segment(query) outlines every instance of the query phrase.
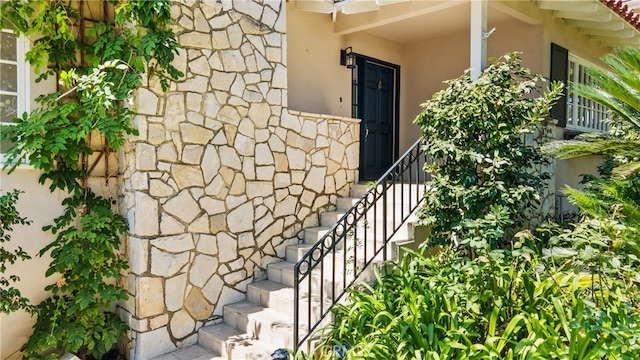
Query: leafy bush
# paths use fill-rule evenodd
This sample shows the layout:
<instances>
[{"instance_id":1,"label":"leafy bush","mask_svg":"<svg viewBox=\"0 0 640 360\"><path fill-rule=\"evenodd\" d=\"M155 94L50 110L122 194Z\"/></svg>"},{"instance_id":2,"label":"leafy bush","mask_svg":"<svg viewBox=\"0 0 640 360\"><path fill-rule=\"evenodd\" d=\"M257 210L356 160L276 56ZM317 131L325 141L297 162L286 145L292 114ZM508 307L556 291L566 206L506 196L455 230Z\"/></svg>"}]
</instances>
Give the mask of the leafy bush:
<instances>
[{"instance_id":1,"label":"leafy bush","mask_svg":"<svg viewBox=\"0 0 640 360\"><path fill-rule=\"evenodd\" d=\"M627 257L611 256L604 249L613 245L613 235L632 235L635 231L624 227L612 220L606 224L600 223L585 224L581 229L558 234L559 229L553 229L555 241L559 244L582 236L582 241L570 255L540 257L525 245L535 238L529 233L522 233L514 251L493 251L503 256L470 258L450 249L428 258L417 253L408 254L389 274L378 276L374 286L363 285L364 289L351 290L347 304L336 305L334 325L326 329L323 347L331 347L335 344L348 344L345 359L549 359L635 359L640 353L640 314L638 306L637 280L628 275L637 273L638 262Z\"/></svg>"},{"instance_id":2,"label":"leafy bush","mask_svg":"<svg viewBox=\"0 0 640 360\"><path fill-rule=\"evenodd\" d=\"M127 290L117 285L114 280L120 278L120 271L128 267L127 262L116 252L127 229L126 219L111 210L112 203L89 192L83 202L67 208L64 214L56 219L56 225L44 227L57 235L56 239L40 251L39 256L51 251L52 261L45 276L59 275L59 280L44 289L54 294L34 308L38 319L33 328L34 332L22 349L27 358L57 359L58 353L48 354L47 349L54 348L61 352L68 352L78 354L82 357L90 356L97 359L109 351L126 332L128 326L114 313L108 312L111 304L128 298ZM77 219L75 211L78 207L80 211ZM78 220L79 226L69 226Z\"/></svg>"},{"instance_id":3,"label":"leafy bush","mask_svg":"<svg viewBox=\"0 0 640 360\"><path fill-rule=\"evenodd\" d=\"M425 151L433 159L424 169L431 174L431 180L427 182L425 204L419 215L422 221L433 228L430 244L447 245L456 240L465 238L464 225L466 221L484 218L495 206L505 209L514 226L522 224L527 213L540 204L540 193L551 175L541 170L550 162L541 152L534 135L542 141L545 137L545 123L549 109L562 87L558 83L537 97L533 97L542 79L521 66L519 55L515 53L506 56L487 67L477 80L472 79L468 71L458 79L447 81L448 88L435 94L431 100L423 104L423 111L414 121L421 127Z\"/></svg>"}]
</instances>

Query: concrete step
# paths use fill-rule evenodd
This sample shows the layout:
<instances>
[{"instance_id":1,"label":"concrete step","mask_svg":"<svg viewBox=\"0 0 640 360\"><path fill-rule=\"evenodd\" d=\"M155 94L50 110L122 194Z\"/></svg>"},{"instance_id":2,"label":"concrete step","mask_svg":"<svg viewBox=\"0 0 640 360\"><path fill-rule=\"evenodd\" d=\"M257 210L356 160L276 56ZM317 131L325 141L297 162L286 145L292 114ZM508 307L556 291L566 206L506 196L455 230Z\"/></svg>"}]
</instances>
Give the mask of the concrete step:
<instances>
[{"instance_id":1,"label":"concrete step","mask_svg":"<svg viewBox=\"0 0 640 360\"><path fill-rule=\"evenodd\" d=\"M247 290L247 299L251 302L277 311L289 315L293 314L293 295L294 289L283 284L268 280L256 282L248 285Z\"/></svg>"},{"instance_id":2,"label":"concrete step","mask_svg":"<svg viewBox=\"0 0 640 360\"><path fill-rule=\"evenodd\" d=\"M381 242L377 242L373 237L366 237L368 238L348 239L347 238L346 245L344 240L340 241L335 248L336 258L341 258L345 251L345 244L346 246L346 252L351 255L354 251L354 247L359 259L369 258L373 256L374 252L380 249L385 245ZM312 245L304 243L299 244L289 245L286 248L286 261L296 263L306 255L313 247ZM388 255L390 260L395 258L396 250L398 241L394 242L393 241L388 244ZM317 248L315 251L319 258L321 248ZM408 241L402 240L403 245ZM334 256L330 253L329 258ZM327 241L331 241L329 238Z\"/></svg>"},{"instance_id":3,"label":"concrete step","mask_svg":"<svg viewBox=\"0 0 640 360\"><path fill-rule=\"evenodd\" d=\"M351 197L357 198L361 198L370 188L368 185L364 184L354 184L351 189L350 193Z\"/></svg>"},{"instance_id":4,"label":"concrete step","mask_svg":"<svg viewBox=\"0 0 640 360\"><path fill-rule=\"evenodd\" d=\"M314 245L324 237L332 228L327 226L322 226L320 227L315 227L304 229L304 243ZM409 240L413 238L413 230L415 222L413 214L404 225L401 225L396 234L392 238L393 241L398 240ZM359 226L356 233L359 238L363 238L365 231L368 231L369 236L374 233L374 224L368 227ZM383 233L380 225L376 227L378 238L382 239ZM392 229L390 226L388 230Z\"/></svg>"},{"instance_id":5,"label":"concrete step","mask_svg":"<svg viewBox=\"0 0 640 360\"><path fill-rule=\"evenodd\" d=\"M306 243L299 243L301 244L288 245L286 248L286 256L285 260L289 262L293 262L294 263L300 260L300 259L314 246Z\"/></svg>"},{"instance_id":6,"label":"concrete step","mask_svg":"<svg viewBox=\"0 0 640 360\"><path fill-rule=\"evenodd\" d=\"M167 354L155 358L152 360L228 360L225 358L216 356L210 351L197 344L195 345L191 345Z\"/></svg>"},{"instance_id":7,"label":"concrete step","mask_svg":"<svg viewBox=\"0 0 640 360\"><path fill-rule=\"evenodd\" d=\"M407 209L411 206L417 204L418 200L415 191L410 194L406 193L402 194L398 192L394 194L395 193L388 193L387 198L388 212L394 206L398 209L404 208ZM341 197L337 199L336 208L337 211L344 211L348 210L354 206L359 202L361 198L351 197ZM377 208L382 209L384 202L384 198L377 199ZM371 201L374 199L370 197ZM379 210L380 213L382 210Z\"/></svg>"},{"instance_id":8,"label":"concrete step","mask_svg":"<svg viewBox=\"0 0 640 360\"><path fill-rule=\"evenodd\" d=\"M288 316L292 316L294 312L294 289L285 285L267 280L250 284L247 289L247 299L253 303L276 311ZM314 295L310 297L304 292L300 295L299 310L300 318L308 321L309 312L311 315L311 321L315 322L319 317L321 313L326 313L329 308L333 303L334 299L329 296L324 297L321 305L319 296Z\"/></svg>"},{"instance_id":9,"label":"concrete step","mask_svg":"<svg viewBox=\"0 0 640 360\"><path fill-rule=\"evenodd\" d=\"M355 197L340 197L337 199L336 210L339 211L346 211L348 210L356 204L360 199L361 198Z\"/></svg>"},{"instance_id":10,"label":"concrete step","mask_svg":"<svg viewBox=\"0 0 640 360\"><path fill-rule=\"evenodd\" d=\"M199 329L198 334L198 344L203 348L213 353L219 354L222 359L242 360L272 360L271 354L278 348L272 344L256 339L252 336L224 323L205 327Z\"/></svg>"},{"instance_id":11,"label":"concrete step","mask_svg":"<svg viewBox=\"0 0 640 360\"><path fill-rule=\"evenodd\" d=\"M346 251L351 252L356 247L360 258L364 258L365 249L369 259L374 251L383 247L384 232L380 231L376 233L370 228L360 228L353 234L345 239L340 239L335 248L337 252L342 251ZM388 260L395 260L399 258L400 247L413 242L414 223L409 222L402 225L392 237L388 244ZM306 241L303 243L295 244L287 246L286 251L286 261L294 263L298 261L314 247ZM315 236L320 233L327 234L326 228L316 228ZM325 241L332 242L329 237ZM305 237L310 236L305 233ZM322 239L318 239L315 243ZM327 246L331 245L327 242Z\"/></svg>"},{"instance_id":12,"label":"concrete step","mask_svg":"<svg viewBox=\"0 0 640 360\"><path fill-rule=\"evenodd\" d=\"M303 279L300 285L301 296L308 295L309 281L311 281L311 295L326 298L340 295L344 287L345 282L349 283L354 280L354 264L351 262L347 263L347 272L343 271L344 267L343 259L340 259L334 268L330 260L325 261L323 271L318 267L312 270L311 276L308 276ZM269 264L267 271L267 276L270 281L276 282L290 287L294 287L294 263L284 261L282 262ZM360 273L357 280L372 283L375 279L374 268L370 267ZM382 259L377 259L372 263L379 268L383 263ZM364 266L360 263L355 265L360 270ZM319 286L322 282L323 286Z\"/></svg>"},{"instance_id":13,"label":"concrete step","mask_svg":"<svg viewBox=\"0 0 640 360\"><path fill-rule=\"evenodd\" d=\"M399 194L402 192L406 194L411 194L415 196L416 192L420 195L424 194L425 188L423 184L418 185L406 183L404 184L398 183L392 185L387 189L388 193L394 193ZM352 188L350 192L350 196L356 198L360 198L364 196L372 187L372 185L362 184L355 184Z\"/></svg>"},{"instance_id":14,"label":"concrete step","mask_svg":"<svg viewBox=\"0 0 640 360\"><path fill-rule=\"evenodd\" d=\"M374 222L379 223L379 227L383 221L391 225L395 220L395 225L400 225L403 217L409 217L411 214L407 206L403 212L398 208L394 214L393 209L389 209L386 217L381 208L375 211L371 209L367 212L366 216L358 216L357 223L358 221L358 226L365 227L365 225L372 226ZM345 210L327 211L320 214L320 227L332 227L348 212ZM351 220L351 214L349 220Z\"/></svg>"},{"instance_id":15,"label":"concrete step","mask_svg":"<svg viewBox=\"0 0 640 360\"><path fill-rule=\"evenodd\" d=\"M304 241L305 243L313 245L317 243L331 228L326 226L324 227L313 227L304 229Z\"/></svg>"},{"instance_id":16,"label":"concrete step","mask_svg":"<svg viewBox=\"0 0 640 360\"><path fill-rule=\"evenodd\" d=\"M223 313L225 324L230 326L250 335L254 338L264 342L270 344L275 348L293 348L293 314L287 315L277 311L259 305L248 301L244 301L224 306Z\"/></svg>"}]
</instances>

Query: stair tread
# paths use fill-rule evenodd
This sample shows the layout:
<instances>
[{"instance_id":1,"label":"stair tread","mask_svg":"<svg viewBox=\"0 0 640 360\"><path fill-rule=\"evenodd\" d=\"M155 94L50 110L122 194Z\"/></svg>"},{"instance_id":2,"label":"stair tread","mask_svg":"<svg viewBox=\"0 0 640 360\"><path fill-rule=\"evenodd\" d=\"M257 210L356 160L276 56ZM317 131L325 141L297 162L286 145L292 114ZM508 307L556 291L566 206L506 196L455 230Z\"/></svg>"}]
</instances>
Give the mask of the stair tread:
<instances>
[{"instance_id":1,"label":"stair tread","mask_svg":"<svg viewBox=\"0 0 640 360\"><path fill-rule=\"evenodd\" d=\"M342 257L345 252L350 256L354 252L353 247L351 247L345 251L342 247L336 248L335 251L336 259L342 259ZM403 237L394 238L386 244L388 245L402 245L410 242L414 239L406 239ZM367 258L373 257L374 243L372 240L367 240L367 245L366 249L367 253ZM365 251L365 246L361 244L357 248L358 259L363 259ZM306 246L288 245L291 246L295 246L295 250L310 250L313 246ZM294 259L287 257L284 262L288 262L294 264L302 258L302 255L307 255L306 254L301 254L299 259ZM384 243L380 241L375 241L375 251L379 250L384 247ZM333 250L329 250L329 262L333 255ZM287 266L281 265L280 269ZM276 263L273 263L268 265L270 266ZM377 256L382 256L381 253Z\"/></svg>"},{"instance_id":2,"label":"stair tread","mask_svg":"<svg viewBox=\"0 0 640 360\"><path fill-rule=\"evenodd\" d=\"M292 290L294 289L283 284L275 282L268 280L264 280L258 282L252 283L248 285L250 287L257 288L261 290L272 292L279 292L282 290Z\"/></svg>"},{"instance_id":3,"label":"stair tread","mask_svg":"<svg viewBox=\"0 0 640 360\"><path fill-rule=\"evenodd\" d=\"M245 358L271 360L270 354L277 349L272 345L254 338L250 335L223 323L202 328L198 331L201 335L216 339L224 343L227 348L232 349L234 353L237 352L243 354ZM238 356L234 354L233 359L238 358Z\"/></svg>"},{"instance_id":4,"label":"stair tread","mask_svg":"<svg viewBox=\"0 0 640 360\"><path fill-rule=\"evenodd\" d=\"M295 263L294 263L286 261L279 261L281 262L276 262L268 264L268 267L270 267L282 269L288 269L291 268L292 270Z\"/></svg>"},{"instance_id":5,"label":"stair tread","mask_svg":"<svg viewBox=\"0 0 640 360\"><path fill-rule=\"evenodd\" d=\"M252 319L258 319L261 323L270 325L277 324L288 326L293 324L293 317L289 315L262 306L248 301L241 301L233 304L225 305L225 311L228 309L243 314Z\"/></svg>"},{"instance_id":6,"label":"stair tread","mask_svg":"<svg viewBox=\"0 0 640 360\"><path fill-rule=\"evenodd\" d=\"M333 227L331 226L316 226L318 227L313 227L305 228L305 231L327 231L331 229Z\"/></svg>"},{"instance_id":7,"label":"stair tread","mask_svg":"<svg viewBox=\"0 0 640 360\"><path fill-rule=\"evenodd\" d=\"M287 245L288 248L301 249L309 249L314 246L313 244L303 243L299 243L295 244Z\"/></svg>"},{"instance_id":8,"label":"stair tread","mask_svg":"<svg viewBox=\"0 0 640 360\"><path fill-rule=\"evenodd\" d=\"M224 358L216 356L211 352L196 344L182 348L167 354L162 355L153 359L154 360L225 360Z\"/></svg>"},{"instance_id":9,"label":"stair tread","mask_svg":"<svg viewBox=\"0 0 640 360\"><path fill-rule=\"evenodd\" d=\"M249 285L249 287L257 288L261 290L270 292L271 294L287 300L293 301L294 297L294 290L293 288L280 283L274 282L270 280L264 280L259 282ZM300 296L303 304L306 304L309 298L308 294L302 293ZM315 303L319 303L320 299L318 295L312 295L311 300ZM325 297L325 304L329 304L330 297ZM293 314L293 305L290 310Z\"/></svg>"},{"instance_id":10,"label":"stair tread","mask_svg":"<svg viewBox=\"0 0 640 360\"><path fill-rule=\"evenodd\" d=\"M335 276L336 285L342 282L344 276L343 272L344 266L342 260L337 262L337 266L333 267L329 265L325 266L323 270L323 277L326 281L333 279L333 276ZM294 272L294 263L284 261L279 264L279 268L282 272L290 274ZM313 271L311 276L314 278L320 278L320 268L318 265ZM372 264L380 265L385 262L382 260L374 259ZM353 267L352 264L348 263L346 268L350 271ZM347 278L350 279L352 275L347 275ZM304 285L302 289L304 291Z\"/></svg>"}]
</instances>

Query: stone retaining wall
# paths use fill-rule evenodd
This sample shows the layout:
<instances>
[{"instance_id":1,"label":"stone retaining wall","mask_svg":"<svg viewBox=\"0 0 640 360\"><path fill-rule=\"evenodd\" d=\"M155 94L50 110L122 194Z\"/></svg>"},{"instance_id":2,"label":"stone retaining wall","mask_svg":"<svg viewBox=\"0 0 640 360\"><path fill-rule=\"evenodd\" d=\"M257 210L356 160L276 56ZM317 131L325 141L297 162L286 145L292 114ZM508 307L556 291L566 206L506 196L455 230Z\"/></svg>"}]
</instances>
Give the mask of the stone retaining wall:
<instances>
[{"instance_id":1,"label":"stone retaining wall","mask_svg":"<svg viewBox=\"0 0 640 360\"><path fill-rule=\"evenodd\" d=\"M556 171L556 161L552 159L548 165L539 165L530 171L535 175L549 174L550 178L546 182L546 186L540 194L540 205L531 210L525 211L525 218L529 220L522 225L529 228L534 228L550 220L555 218L556 195L555 191ZM541 126L539 130L533 134L528 134L523 137L524 144L540 147L544 144L553 140L554 125L547 124Z\"/></svg>"},{"instance_id":2,"label":"stone retaining wall","mask_svg":"<svg viewBox=\"0 0 640 360\"><path fill-rule=\"evenodd\" d=\"M359 124L357 120L295 112L287 110L287 96L285 3L281 1L190 1L175 4L172 12L181 49L175 65L186 74L164 94L153 80L136 94L136 121L140 134L132 138L120 156L121 187L123 195L121 209L131 224L126 246L130 267L127 283L131 297L121 310L132 328L132 358L147 359L196 342L198 328L209 322L219 321L223 305L243 300L248 283L265 278L266 265L284 258L286 245L299 240L303 228L317 225L319 211L332 208L338 196L347 196L351 186L357 180Z\"/></svg>"}]
</instances>

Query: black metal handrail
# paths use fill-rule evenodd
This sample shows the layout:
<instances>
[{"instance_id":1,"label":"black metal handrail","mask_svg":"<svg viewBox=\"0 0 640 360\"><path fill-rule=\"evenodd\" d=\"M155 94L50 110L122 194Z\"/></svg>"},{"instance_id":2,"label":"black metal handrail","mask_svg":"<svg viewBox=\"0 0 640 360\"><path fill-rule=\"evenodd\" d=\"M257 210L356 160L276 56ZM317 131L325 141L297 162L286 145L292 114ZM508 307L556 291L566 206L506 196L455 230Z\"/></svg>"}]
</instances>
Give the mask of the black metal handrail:
<instances>
[{"instance_id":1,"label":"black metal handrail","mask_svg":"<svg viewBox=\"0 0 640 360\"><path fill-rule=\"evenodd\" d=\"M295 352L309 338L330 313L332 308L358 279L374 260L382 254L382 260L386 262L389 242L423 200L423 185L428 177L422 168L427 158L421 146L422 141L418 140L337 222L294 266L294 340ZM301 320L300 314L301 309L305 315ZM325 306L325 300L332 302Z\"/></svg>"}]
</instances>

